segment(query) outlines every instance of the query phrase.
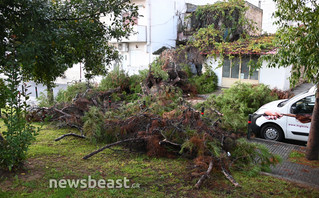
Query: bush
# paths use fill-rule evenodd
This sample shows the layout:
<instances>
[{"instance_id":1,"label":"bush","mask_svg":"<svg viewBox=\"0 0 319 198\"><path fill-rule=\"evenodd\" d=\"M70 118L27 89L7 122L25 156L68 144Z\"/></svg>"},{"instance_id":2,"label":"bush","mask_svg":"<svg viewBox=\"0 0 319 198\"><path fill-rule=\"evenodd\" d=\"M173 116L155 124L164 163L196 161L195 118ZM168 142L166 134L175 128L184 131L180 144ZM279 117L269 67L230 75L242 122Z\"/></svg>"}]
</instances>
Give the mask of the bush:
<instances>
[{"instance_id":1,"label":"bush","mask_svg":"<svg viewBox=\"0 0 319 198\"><path fill-rule=\"evenodd\" d=\"M78 94L83 93L87 90L87 84L85 83L76 83L72 85L69 85L66 90L60 89L56 97L56 102L60 103L63 102L71 102L74 97Z\"/></svg>"},{"instance_id":2,"label":"bush","mask_svg":"<svg viewBox=\"0 0 319 198\"><path fill-rule=\"evenodd\" d=\"M164 64L164 62L158 58L154 60L151 64L151 71L155 79L156 78L166 81L167 79L168 81L169 76L167 72L162 69L162 67Z\"/></svg>"},{"instance_id":3,"label":"bush","mask_svg":"<svg viewBox=\"0 0 319 198\"><path fill-rule=\"evenodd\" d=\"M40 92L40 94L38 98L36 99L38 102L38 106L41 107L48 107L53 106L49 103L49 99L48 101L47 95L44 94L46 93Z\"/></svg>"},{"instance_id":4,"label":"bush","mask_svg":"<svg viewBox=\"0 0 319 198\"><path fill-rule=\"evenodd\" d=\"M107 90L119 87L123 88L128 87L129 87L130 79L128 75L124 70L116 69L107 74L107 76L103 78L99 86L99 89L102 91L107 91Z\"/></svg>"},{"instance_id":5,"label":"bush","mask_svg":"<svg viewBox=\"0 0 319 198\"><path fill-rule=\"evenodd\" d=\"M27 114L27 110L28 106L26 102L28 98L26 91L26 89L21 92L18 91L18 88L21 81L21 76L19 75L19 71L18 67L13 66L9 66L7 71L5 71L5 75L10 77L6 79L8 89L6 101L7 103L6 109L4 113L5 115L4 122L7 128L6 130L2 132L3 137L0 140L0 168L5 169L10 171L14 169L19 168L23 165L23 163L26 158L26 153L31 142L36 138L33 137L37 134L37 130L26 121L25 116ZM22 98L25 98L25 101L22 101Z\"/></svg>"},{"instance_id":6,"label":"bush","mask_svg":"<svg viewBox=\"0 0 319 198\"><path fill-rule=\"evenodd\" d=\"M59 90L56 97L55 98L55 102L60 103L70 103L72 100L77 94L84 93L87 89L87 84L85 83L76 83L72 85L69 85L66 90L62 89ZM41 92L39 97L37 98L38 104L39 102L38 106L43 107L51 107L52 105L49 101L46 94L42 92Z\"/></svg>"},{"instance_id":7,"label":"bush","mask_svg":"<svg viewBox=\"0 0 319 198\"><path fill-rule=\"evenodd\" d=\"M139 98L139 94L142 93L142 89L141 84L146 78L147 76L148 70L144 70L140 71L140 74L129 76L122 70L115 70L111 72L104 78L103 78L100 84L98 89L102 91L107 91L107 90L120 87L123 92L122 91L122 95L125 97L120 97L117 95L112 95L112 99L116 101L122 98L126 101L133 101Z\"/></svg>"},{"instance_id":8,"label":"bush","mask_svg":"<svg viewBox=\"0 0 319 198\"><path fill-rule=\"evenodd\" d=\"M275 88L271 90L271 95L279 97L277 98L280 99L288 99L293 97L294 95L294 94L291 90L283 91L276 88Z\"/></svg>"},{"instance_id":9,"label":"bush","mask_svg":"<svg viewBox=\"0 0 319 198\"><path fill-rule=\"evenodd\" d=\"M7 89L7 85L6 87L5 83L3 79L0 79L0 118L1 116L1 108L4 108L6 104L7 96L8 98Z\"/></svg>"},{"instance_id":10,"label":"bush","mask_svg":"<svg viewBox=\"0 0 319 198\"><path fill-rule=\"evenodd\" d=\"M210 96L206 102L201 106L211 107L215 108L225 115L222 118L223 126L228 130L236 132L245 132L247 125L248 114L252 113L262 106L262 105L277 99L277 97L270 95L271 91L268 86L262 84L256 85L245 83L241 83L237 82L232 86L228 89L224 89L222 94L216 97L215 95Z\"/></svg>"},{"instance_id":11,"label":"bush","mask_svg":"<svg viewBox=\"0 0 319 198\"><path fill-rule=\"evenodd\" d=\"M190 80L192 84L194 84L198 92L198 93L202 94L211 93L215 91L217 87L218 79L216 74L212 71L206 71L205 73L199 76L193 76Z\"/></svg>"}]
</instances>

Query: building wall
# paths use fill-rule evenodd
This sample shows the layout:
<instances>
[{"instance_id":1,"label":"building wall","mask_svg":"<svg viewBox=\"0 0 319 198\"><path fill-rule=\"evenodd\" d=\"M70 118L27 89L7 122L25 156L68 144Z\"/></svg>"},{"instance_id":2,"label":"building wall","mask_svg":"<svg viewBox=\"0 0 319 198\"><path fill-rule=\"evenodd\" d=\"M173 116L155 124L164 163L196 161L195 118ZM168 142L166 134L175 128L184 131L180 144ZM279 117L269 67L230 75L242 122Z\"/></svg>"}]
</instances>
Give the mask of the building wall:
<instances>
[{"instance_id":1,"label":"building wall","mask_svg":"<svg viewBox=\"0 0 319 198\"><path fill-rule=\"evenodd\" d=\"M278 28L279 27L273 24L275 22L275 18L272 16L276 9L276 5L274 1L272 0L245 0L252 4L256 6L261 8L263 10L262 29L262 33L275 33L277 30Z\"/></svg>"},{"instance_id":2,"label":"building wall","mask_svg":"<svg viewBox=\"0 0 319 198\"><path fill-rule=\"evenodd\" d=\"M248 9L245 16L247 16L245 17L252 20L257 24L254 24L257 29L256 32L250 32L250 35L260 35L262 32L262 26L263 14L263 10L255 5L252 4L248 2L246 2L246 4L248 7Z\"/></svg>"},{"instance_id":3,"label":"building wall","mask_svg":"<svg viewBox=\"0 0 319 198\"><path fill-rule=\"evenodd\" d=\"M261 69L260 70L260 74L259 82L270 86L270 88L277 88L283 90L288 90L290 87L289 80L288 78L290 77L291 67L283 68L285 67L275 68L269 68L265 66L267 66L267 62L264 62Z\"/></svg>"},{"instance_id":4,"label":"building wall","mask_svg":"<svg viewBox=\"0 0 319 198\"><path fill-rule=\"evenodd\" d=\"M267 62L263 62L262 66L259 70L259 78L258 82L267 85L272 89L273 88L277 88L282 90L286 90L290 89L289 79L290 75L291 67L283 68L285 67L275 68L268 68L267 66ZM214 58L209 58L206 60L206 64L208 64L216 74L218 78L218 86L223 87L222 80L222 67L218 67L218 62L219 64L220 59L217 57L216 61Z\"/></svg>"}]
</instances>

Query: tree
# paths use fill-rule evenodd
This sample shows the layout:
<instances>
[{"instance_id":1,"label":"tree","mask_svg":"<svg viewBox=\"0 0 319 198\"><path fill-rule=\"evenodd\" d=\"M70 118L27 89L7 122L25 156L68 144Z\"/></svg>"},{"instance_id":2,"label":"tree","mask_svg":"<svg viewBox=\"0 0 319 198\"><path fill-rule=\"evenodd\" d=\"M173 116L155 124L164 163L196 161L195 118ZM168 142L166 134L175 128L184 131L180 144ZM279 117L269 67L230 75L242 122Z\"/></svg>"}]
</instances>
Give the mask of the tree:
<instances>
[{"instance_id":1,"label":"tree","mask_svg":"<svg viewBox=\"0 0 319 198\"><path fill-rule=\"evenodd\" d=\"M6 104L7 96L8 95L7 92L7 88L5 84L3 79L0 78L0 119L1 117L1 110L2 112L1 108L4 108Z\"/></svg>"},{"instance_id":2,"label":"tree","mask_svg":"<svg viewBox=\"0 0 319 198\"><path fill-rule=\"evenodd\" d=\"M106 74L106 65L110 64L112 60L118 58L118 54L114 48L107 43L112 38L119 39L122 37L127 36L133 31L128 21L132 21L137 15L137 7L128 0L113 0L109 1L105 0L75 1L61 1L63 0L49 1L41 0L37 1L15 0L2 3L0 3L0 18L0 22L7 22L1 25L4 29L0 34L2 41L6 40L0 49L1 54L4 55L7 50L5 46L13 44L15 45L17 61L21 64L24 78L33 80L38 83L42 83L48 86L49 93L56 78L62 76L66 70L74 65L75 63L84 62L84 68L87 74L86 77L92 77L93 75ZM111 23L107 24L101 20L103 15L110 18ZM5 60L1 60L1 66L5 66Z\"/></svg>"},{"instance_id":3,"label":"tree","mask_svg":"<svg viewBox=\"0 0 319 198\"><path fill-rule=\"evenodd\" d=\"M293 85L301 78L313 83L317 84L317 88L315 105L312 116L312 120L309 137L307 145L307 150L306 157L310 160L318 160L319 154L319 73L319 24L319 15L318 0L274 0L277 4L277 11L273 14L277 19L276 23L279 27L276 40L277 48L277 52L275 55L267 57L270 62L269 66L274 67L287 67L293 65L291 76L291 81Z\"/></svg>"},{"instance_id":4,"label":"tree","mask_svg":"<svg viewBox=\"0 0 319 198\"><path fill-rule=\"evenodd\" d=\"M117 53L112 46L109 46L107 41L113 38L118 39L131 33L132 29L126 21L130 21L137 16L137 7L131 4L129 0L55 0L51 1L43 0L2 0L0 3L0 71L7 75L7 82L8 94L6 99L5 124L7 128L0 137L0 168L5 168L9 170L20 167L25 159L27 149L36 134L36 130L27 122L25 118L28 106L26 102L23 98L27 99L26 89L19 93L18 86L24 80L33 80L40 83L44 83L50 88L56 78L62 75L68 67L72 67L74 63L85 61L85 70L92 75L100 74L106 72L105 66L117 57ZM110 24L103 23L100 19L102 15L110 15ZM124 12L130 18L121 17Z\"/></svg>"}]
</instances>

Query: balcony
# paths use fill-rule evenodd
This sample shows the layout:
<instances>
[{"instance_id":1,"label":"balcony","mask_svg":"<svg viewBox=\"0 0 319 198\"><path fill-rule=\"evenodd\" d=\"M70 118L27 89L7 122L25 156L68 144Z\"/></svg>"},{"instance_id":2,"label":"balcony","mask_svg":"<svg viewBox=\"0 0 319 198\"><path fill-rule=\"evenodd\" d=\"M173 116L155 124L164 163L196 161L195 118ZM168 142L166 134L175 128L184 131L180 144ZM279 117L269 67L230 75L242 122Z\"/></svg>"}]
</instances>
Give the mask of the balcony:
<instances>
[{"instance_id":1,"label":"balcony","mask_svg":"<svg viewBox=\"0 0 319 198\"><path fill-rule=\"evenodd\" d=\"M147 42L146 26L136 25L134 26L133 27L133 31L132 35L127 38L122 38L122 40L120 41L115 40L117 39L113 39L109 42L111 43L124 42L126 43Z\"/></svg>"}]
</instances>

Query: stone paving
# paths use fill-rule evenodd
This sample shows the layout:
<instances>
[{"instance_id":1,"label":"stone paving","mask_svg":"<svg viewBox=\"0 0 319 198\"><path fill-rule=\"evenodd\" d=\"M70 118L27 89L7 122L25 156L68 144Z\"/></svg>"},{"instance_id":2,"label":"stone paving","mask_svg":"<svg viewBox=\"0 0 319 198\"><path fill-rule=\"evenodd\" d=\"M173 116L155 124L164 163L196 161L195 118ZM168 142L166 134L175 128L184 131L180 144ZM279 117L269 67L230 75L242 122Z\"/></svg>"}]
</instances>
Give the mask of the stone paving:
<instances>
[{"instance_id":1,"label":"stone paving","mask_svg":"<svg viewBox=\"0 0 319 198\"><path fill-rule=\"evenodd\" d=\"M319 167L313 167L296 163L290 162L288 159L290 153L294 150L304 150L305 148L304 146L300 146L281 142L272 141L256 138L252 138L250 141L262 144L264 144L272 153L280 155L283 161L279 164L272 168L270 175L281 178L298 183L309 186L319 189Z\"/></svg>"}]
</instances>

